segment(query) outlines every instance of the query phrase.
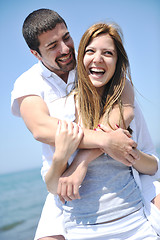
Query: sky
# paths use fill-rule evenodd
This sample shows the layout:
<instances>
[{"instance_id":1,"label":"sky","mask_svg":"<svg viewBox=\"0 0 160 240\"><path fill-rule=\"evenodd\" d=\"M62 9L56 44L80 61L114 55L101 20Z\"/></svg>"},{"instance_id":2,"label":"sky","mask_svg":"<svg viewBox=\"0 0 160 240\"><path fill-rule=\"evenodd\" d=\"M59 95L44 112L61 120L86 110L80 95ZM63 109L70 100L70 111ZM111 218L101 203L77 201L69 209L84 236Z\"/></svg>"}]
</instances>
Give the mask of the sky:
<instances>
[{"instance_id":1,"label":"sky","mask_svg":"<svg viewBox=\"0 0 160 240\"><path fill-rule=\"evenodd\" d=\"M159 73L160 65L160 0L83 0L79 1L73 0L29 0L25 1L17 0L1 0L0 5L0 28L1 32L0 45L1 59L0 57L1 75L1 92L0 96L1 108L0 152L1 156L0 163L0 174L9 172L16 171L38 167L42 166L41 153L41 143L37 142L33 138L31 134L26 127L21 118L17 118L11 114L10 103L10 96L15 81L24 71L28 70L31 66L37 62L36 58L31 54L22 36L22 25L24 20L31 12L40 8L48 8L57 11L66 21L71 35L75 43L75 48L78 49L78 45L81 37L88 27L97 22L108 22L113 21L119 24L122 29L124 36L124 44L130 61L132 78L135 87L136 97L141 108L148 126L154 144L158 149L160 145L160 77Z\"/></svg>"}]
</instances>

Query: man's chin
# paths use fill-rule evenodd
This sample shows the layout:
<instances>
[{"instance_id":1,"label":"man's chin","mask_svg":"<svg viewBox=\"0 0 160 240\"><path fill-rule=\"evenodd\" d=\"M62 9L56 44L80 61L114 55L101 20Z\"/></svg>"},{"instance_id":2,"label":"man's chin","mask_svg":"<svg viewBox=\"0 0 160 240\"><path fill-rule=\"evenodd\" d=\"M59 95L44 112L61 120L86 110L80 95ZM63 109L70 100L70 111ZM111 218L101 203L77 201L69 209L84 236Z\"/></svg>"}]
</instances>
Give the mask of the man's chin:
<instances>
[{"instance_id":1,"label":"man's chin","mask_svg":"<svg viewBox=\"0 0 160 240\"><path fill-rule=\"evenodd\" d=\"M73 62L71 62L65 66L62 66L61 64L60 70L64 72L68 72L72 70L76 67L76 64Z\"/></svg>"}]
</instances>

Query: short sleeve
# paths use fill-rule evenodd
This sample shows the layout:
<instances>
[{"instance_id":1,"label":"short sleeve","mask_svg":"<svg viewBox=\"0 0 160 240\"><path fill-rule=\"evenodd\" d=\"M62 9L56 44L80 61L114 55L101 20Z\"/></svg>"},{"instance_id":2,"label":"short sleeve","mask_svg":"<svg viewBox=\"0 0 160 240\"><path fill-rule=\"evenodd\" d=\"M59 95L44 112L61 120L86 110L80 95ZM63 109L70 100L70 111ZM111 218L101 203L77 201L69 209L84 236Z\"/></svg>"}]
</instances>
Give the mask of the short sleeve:
<instances>
[{"instance_id":1,"label":"short sleeve","mask_svg":"<svg viewBox=\"0 0 160 240\"><path fill-rule=\"evenodd\" d=\"M24 96L31 95L37 95L43 97L43 93L41 89L44 89L41 87L42 83L42 76L38 74L35 70L36 69L32 67L31 69L21 75L16 81L14 85L13 89L11 93L11 110L13 115L21 117L20 116L20 112L19 105L17 99Z\"/></svg>"},{"instance_id":2,"label":"short sleeve","mask_svg":"<svg viewBox=\"0 0 160 240\"><path fill-rule=\"evenodd\" d=\"M150 135L146 122L144 118L141 110L136 101L135 102L135 116L134 120L135 124L135 130L134 128L135 133L134 133L136 136L134 140L136 141L138 145L138 149L143 152L147 154L152 155L156 158L158 163L159 163L159 160L157 156L155 148ZM160 170L158 170L156 174L156 177L160 178ZM158 169L160 168L159 166Z\"/></svg>"}]
</instances>

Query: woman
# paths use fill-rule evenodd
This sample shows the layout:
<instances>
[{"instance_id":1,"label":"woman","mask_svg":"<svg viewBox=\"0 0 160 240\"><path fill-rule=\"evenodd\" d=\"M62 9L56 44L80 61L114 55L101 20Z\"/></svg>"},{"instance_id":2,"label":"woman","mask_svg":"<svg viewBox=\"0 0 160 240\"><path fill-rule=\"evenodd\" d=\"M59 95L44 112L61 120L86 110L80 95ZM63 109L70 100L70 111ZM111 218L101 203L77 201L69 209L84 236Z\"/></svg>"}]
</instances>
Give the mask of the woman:
<instances>
[{"instance_id":1,"label":"woman","mask_svg":"<svg viewBox=\"0 0 160 240\"><path fill-rule=\"evenodd\" d=\"M93 161L89 160L90 163L87 167L87 173L79 190L81 199L66 202L63 206L65 219L65 225L67 233L67 239L143 239L147 238L154 239L159 239L146 218L143 212L143 201L139 187L135 180L137 172L134 169L141 173L153 175L157 170L157 163L156 159L153 155L153 150L151 146L150 138L148 134L140 112L137 106L135 106L135 117L131 124L133 132L133 139L136 139L140 150L136 150L139 155L139 160L135 162L132 168L121 163L104 154ZM120 99L124 86L129 67L128 59L119 34L116 28L110 25L104 24L95 24L84 34L80 43L78 55L78 90L75 95L76 103L76 109L79 117L78 121L84 127L92 129L97 128L100 121L104 123L109 122L111 109L118 104L120 111L120 115L123 121L123 108ZM56 141L56 149L53 161L56 160L64 164L64 153L68 155L65 164L69 157L77 147L79 139L74 142L70 136L66 138L60 144L60 137L63 136L67 128L74 132L74 136L81 132L80 128L68 125L64 121L58 126ZM51 179L48 179L46 174L47 185ZM72 149L67 149L73 143ZM105 127L99 125L104 131ZM67 98L75 99L71 96ZM146 139L140 141L142 137ZM141 150L145 151L145 153L140 151Z\"/></svg>"}]
</instances>

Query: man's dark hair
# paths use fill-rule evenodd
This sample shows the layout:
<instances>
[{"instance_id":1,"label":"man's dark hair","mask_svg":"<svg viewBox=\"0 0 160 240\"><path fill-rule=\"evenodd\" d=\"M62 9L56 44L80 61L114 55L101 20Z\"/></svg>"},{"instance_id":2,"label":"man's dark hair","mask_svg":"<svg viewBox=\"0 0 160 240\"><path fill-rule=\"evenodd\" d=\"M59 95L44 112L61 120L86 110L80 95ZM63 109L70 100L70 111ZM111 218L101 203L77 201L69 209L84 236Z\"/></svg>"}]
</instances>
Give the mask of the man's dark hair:
<instances>
[{"instance_id":1,"label":"man's dark hair","mask_svg":"<svg viewBox=\"0 0 160 240\"><path fill-rule=\"evenodd\" d=\"M62 17L56 12L52 10L48 9L39 9L35 11L34 11L28 15L23 24L22 30L23 36L27 44L30 49L35 50L39 53L39 48L40 42L39 44L38 36L44 32L46 32L55 28L57 24L59 24L64 23L66 27L67 27L66 23Z\"/></svg>"}]
</instances>

